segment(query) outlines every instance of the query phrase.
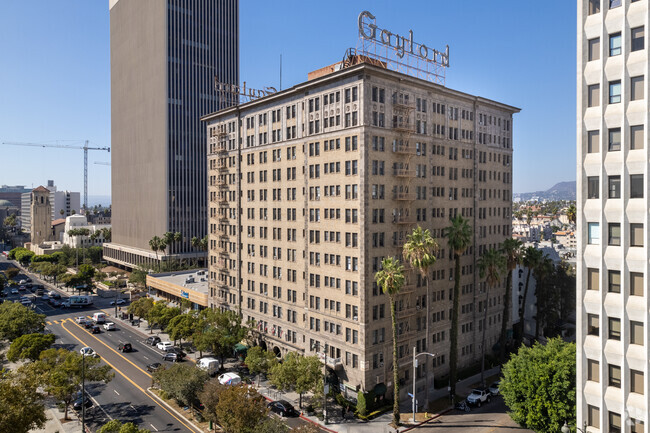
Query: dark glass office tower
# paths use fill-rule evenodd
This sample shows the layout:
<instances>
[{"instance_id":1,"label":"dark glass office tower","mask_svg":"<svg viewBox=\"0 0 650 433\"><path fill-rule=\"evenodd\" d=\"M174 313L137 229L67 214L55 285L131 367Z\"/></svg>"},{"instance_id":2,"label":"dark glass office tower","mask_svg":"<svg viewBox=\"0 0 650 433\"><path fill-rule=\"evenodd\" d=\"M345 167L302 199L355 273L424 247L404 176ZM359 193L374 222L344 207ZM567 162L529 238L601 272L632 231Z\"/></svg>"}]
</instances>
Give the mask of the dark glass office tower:
<instances>
[{"instance_id":1,"label":"dark glass office tower","mask_svg":"<svg viewBox=\"0 0 650 433\"><path fill-rule=\"evenodd\" d=\"M238 0L110 0L112 152L112 242L104 247L104 259L131 268L140 264L151 265L168 254L181 258L204 257L206 253L192 248L189 240L195 236L201 238L207 234L207 190L206 131L199 117L226 107L226 101L220 101L213 85L215 75L221 81L235 84L239 83ZM149 246L149 239L169 231L182 233L184 241L170 245L164 252L154 253Z\"/></svg>"}]
</instances>

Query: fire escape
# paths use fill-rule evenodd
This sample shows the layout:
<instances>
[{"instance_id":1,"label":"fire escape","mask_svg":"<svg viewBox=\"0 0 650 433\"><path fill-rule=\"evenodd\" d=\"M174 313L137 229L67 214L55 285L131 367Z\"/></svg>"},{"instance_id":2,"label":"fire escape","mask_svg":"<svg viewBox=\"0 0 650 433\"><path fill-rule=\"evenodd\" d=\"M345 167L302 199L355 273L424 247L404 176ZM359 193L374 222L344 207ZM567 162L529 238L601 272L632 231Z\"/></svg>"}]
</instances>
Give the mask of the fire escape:
<instances>
[{"instance_id":1,"label":"fire escape","mask_svg":"<svg viewBox=\"0 0 650 433\"><path fill-rule=\"evenodd\" d=\"M217 304L221 307L228 306L228 298L229 288L228 284L229 270L228 264L229 260L229 256L228 252L230 236L230 219L227 146L228 140L228 136L225 125L220 125L216 131L216 143L213 148L213 152L217 155L216 166L217 171L216 182L217 191L215 200L210 200L217 205L217 211L216 218L218 222L217 227L217 241L209 246L217 257L218 280L216 281L218 290Z\"/></svg>"}]
</instances>

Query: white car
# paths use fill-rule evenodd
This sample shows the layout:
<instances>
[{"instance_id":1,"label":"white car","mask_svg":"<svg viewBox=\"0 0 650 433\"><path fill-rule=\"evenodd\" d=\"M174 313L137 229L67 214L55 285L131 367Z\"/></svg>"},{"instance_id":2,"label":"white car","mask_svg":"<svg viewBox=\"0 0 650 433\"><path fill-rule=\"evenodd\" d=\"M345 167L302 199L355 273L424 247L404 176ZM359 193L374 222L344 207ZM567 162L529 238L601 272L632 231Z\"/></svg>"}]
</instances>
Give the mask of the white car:
<instances>
[{"instance_id":1,"label":"white car","mask_svg":"<svg viewBox=\"0 0 650 433\"><path fill-rule=\"evenodd\" d=\"M114 323L112 322L108 322L103 325L103 326L106 331L109 331L116 330L116 327Z\"/></svg>"},{"instance_id":2,"label":"white car","mask_svg":"<svg viewBox=\"0 0 650 433\"><path fill-rule=\"evenodd\" d=\"M75 322L78 324L85 324L86 322L86 317L82 316L79 316L75 318Z\"/></svg>"},{"instance_id":3,"label":"white car","mask_svg":"<svg viewBox=\"0 0 650 433\"><path fill-rule=\"evenodd\" d=\"M81 355L85 357L98 357L99 355L90 347L84 347L80 349L80 351Z\"/></svg>"},{"instance_id":4,"label":"white car","mask_svg":"<svg viewBox=\"0 0 650 433\"><path fill-rule=\"evenodd\" d=\"M467 402L472 405L475 405L480 408L483 403L489 403L491 399L490 393L485 389L479 388L481 389L473 389L471 393L467 398Z\"/></svg>"},{"instance_id":5,"label":"white car","mask_svg":"<svg viewBox=\"0 0 650 433\"><path fill-rule=\"evenodd\" d=\"M163 351L167 351L168 348L173 347L173 346L172 342L168 341L162 341L157 344L157 348Z\"/></svg>"},{"instance_id":6,"label":"white car","mask_svg":"<svg viewBox=\"0 0 650 433\"><path fill-rule=\"evenodd\" d=\"M127 302L123 299L119 299L116 301L111 301L110 304L111 306L118 305L123 305Z\"/></svg>"}]
</instances>

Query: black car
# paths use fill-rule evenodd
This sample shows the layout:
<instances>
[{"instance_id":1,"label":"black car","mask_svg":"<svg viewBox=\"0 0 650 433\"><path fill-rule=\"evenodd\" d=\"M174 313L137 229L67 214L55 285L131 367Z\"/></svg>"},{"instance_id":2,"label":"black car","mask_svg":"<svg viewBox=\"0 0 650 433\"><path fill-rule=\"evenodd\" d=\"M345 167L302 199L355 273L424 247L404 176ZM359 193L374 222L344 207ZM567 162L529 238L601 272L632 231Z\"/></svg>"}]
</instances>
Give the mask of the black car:
<instances>
[{"instance_id":1,"label":"black car","mask_svg":"<svg viewBox=\"0 0 650 433\"><path fill-rule=\"evenodd\" d=\"M95 325L96 326L92 326L91 333L93 334L97 334L101 333L101 331L100 327Z\"/></svg>"},{"instance_id":2,"label":"black car","mask_svg":"<svg viewBox=\"0 0 650 433\"><path fill-rule=\"evenodd\" d=\"M157 363L148 364L146 367L147 371L153 373L154 373L162 368L164 368L162 364L155 362Z\"/></svg>"},{"instance_id":3,"label":"black car","mask_svg":"<svg viewBox=\"0 0 650 433\"><path fill-rule=\"evenodd\" d=\"M170 353L165 353L161 358L165 361L175 362L179 362L183 360L183 357L178 354L173 352L168 352Z\"/></svg>"},{"instance_id":4,"label":"black car","mask_svg":"<svg viewBox=\"0 0 650 433\"><path fill-rule=\"evenodd\" d=\"M73 409L76 410L81 410L82 406L84 403L86 408L92 407L93 405L92 401L87 397L84 399L82 404L82 398L79 398L73 402Z\"/></svg>"},{"instance_id":5,"label":"black car","mask_svg":"<svg viewBox=\"0 0 650 433\"><path fill-rule=\"evenodd\" d=\"M184 358L188 355L180 349L180 348L172 346L165 351L168 353L172 353L176 354L179 358Z\"/></svg>"},{"instance_id":6,"label":"black car","mask_svg":"<svg viewBox=\"0 0 650 433\"><path fill-rule=\"evenodd\" d=\"M61 307L62 303L61 301L55 299L55 300L52 301L51 304L52 307Z\"/></svg>"},{"instance_id":7,"label":"black car","mask_svg":"<svg viewBox=\"0 0 650 433\"><path fill-rule=\"evenodd\" d=\"M85 328L86 329L91 329L95 327L94 323L92 321L88 320L84 322L83 325Z\"/></svg>"},{"instance_id":8,"label":"black car","mask_svg":"<svg viewBox=\"0 0 650 433\"><path fill-rule=\"evenodd\" d=\"M285 400L280 400L268 403L268 408L273 412L283 417L297 416L298 414L294 407L290 403Z\"/></svg>"},{"instance_id":9,"label":"black car","mask_svg":"<svg viewBox=\"0 0 650 433\"><path fill-rule=\"evenodd\" d=\"M146 344L149 345L154 346L160 342L162 340L157 336L149 336L145 341Z\"/></svg>"},{"instance_id":10,"label":"black car","mask_svg":"<svg viewBox=\"0 0 650 433\"><path fill-rule=\"evenodd\" d=\"M118 350L122 351L123 353L126 352L132 352L133 350L132 345L129 343L123 343L125 344L121 344L118 346Z\"/></svg>"}]
</instances>

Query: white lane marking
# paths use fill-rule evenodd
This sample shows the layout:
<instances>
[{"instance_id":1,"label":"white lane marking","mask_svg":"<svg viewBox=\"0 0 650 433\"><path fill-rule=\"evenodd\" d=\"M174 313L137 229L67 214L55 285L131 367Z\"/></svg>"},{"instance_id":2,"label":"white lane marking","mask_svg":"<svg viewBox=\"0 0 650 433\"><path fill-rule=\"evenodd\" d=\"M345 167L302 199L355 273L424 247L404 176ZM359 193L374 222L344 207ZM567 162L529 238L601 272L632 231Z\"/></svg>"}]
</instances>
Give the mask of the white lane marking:
<instances>
[{"instance_id":1,"label":"white lane marking","mask_svg":"<svg viewBox=\"0 0 650 433\"><path fill-rule=\"evenodd\" d=\"M114 389L114 392L119 396L120 395L117 390Z\"/></svg>"},{"instance_id":2,"label":"white lane marking","mask_svg":"<svg viewBox=\"0 0 650 433\"><path fill-rule=\"evenodd\" d=\"M149 360L149 358L147 356L143 355L143 358Z\"/></svg>"},{"instance_id":3,"label":"white lane marking","mask_svg":"<svg viewBox=\"0 0 650 433\"><path fill-rule=\"evenodd\" d=\"M89 395L88 396L93 403L102 410L102 411L110 420L114 420L113 419L105 410L95 399L95 398Z\"/></svg>"},{"instance_id":4,"label":"white lane marking","mask_svg":"<svg viewBox=\"0 0 650 433\"><path fill-rule=\"evenodd\" d=\"M152 424L149 425L157 432L160 431Z\"/></svg>"}]
</instances>

